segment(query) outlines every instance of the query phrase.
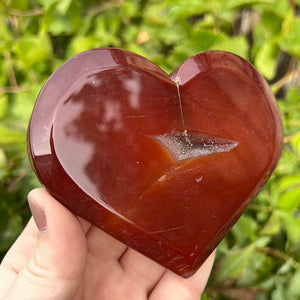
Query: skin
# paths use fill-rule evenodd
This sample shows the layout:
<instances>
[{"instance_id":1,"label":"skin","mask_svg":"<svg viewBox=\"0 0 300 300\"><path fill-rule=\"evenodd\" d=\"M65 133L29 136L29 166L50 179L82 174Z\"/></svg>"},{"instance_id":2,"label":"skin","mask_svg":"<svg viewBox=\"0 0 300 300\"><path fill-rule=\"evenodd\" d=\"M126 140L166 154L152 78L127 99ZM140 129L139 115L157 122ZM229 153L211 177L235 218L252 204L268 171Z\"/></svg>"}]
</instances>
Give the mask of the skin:
<instances>
[{"instance_id":1,"label":"skin","mask_svg":"<svg viewBox=\"0 0 300 300\"><path fill-rule=\"evenodd\" d=\"M128 247L87 222L75 216L51 196L43 189L35 189L27 196L33 216L22 233L10 249L0 265L0 299L11 300L52 300L107 299L111 300L120 299L140 300L144 299L155 300L167 299L178 300L199 300L207 282L214 260L214 253L209 257L196 274L186 280L182 278Z\"/></svg>"}]
</instances>

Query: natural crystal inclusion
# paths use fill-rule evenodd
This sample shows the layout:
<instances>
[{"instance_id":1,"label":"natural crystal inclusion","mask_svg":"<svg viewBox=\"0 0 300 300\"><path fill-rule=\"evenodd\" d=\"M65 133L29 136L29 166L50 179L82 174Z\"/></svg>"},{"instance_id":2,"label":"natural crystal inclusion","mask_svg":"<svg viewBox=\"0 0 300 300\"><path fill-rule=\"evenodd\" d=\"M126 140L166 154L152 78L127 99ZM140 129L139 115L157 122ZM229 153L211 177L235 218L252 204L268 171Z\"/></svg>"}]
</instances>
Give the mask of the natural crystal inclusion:
<instances>
[{"instance_id":1,"label":"natural crystal inclusion","mask_svg":"<svg viewBox=\"0 0 300 300\"><path fill-rule=\"evenodd\" d=\"M238 142L214 136L212 136L195 132L190 132L186 131L181 132L177 132L158 135L153 136L153 138L166 148L172 156L176 161L182 161L188 159L224 152L228 152L237 146Z\"/></svg>"}]
</instances>

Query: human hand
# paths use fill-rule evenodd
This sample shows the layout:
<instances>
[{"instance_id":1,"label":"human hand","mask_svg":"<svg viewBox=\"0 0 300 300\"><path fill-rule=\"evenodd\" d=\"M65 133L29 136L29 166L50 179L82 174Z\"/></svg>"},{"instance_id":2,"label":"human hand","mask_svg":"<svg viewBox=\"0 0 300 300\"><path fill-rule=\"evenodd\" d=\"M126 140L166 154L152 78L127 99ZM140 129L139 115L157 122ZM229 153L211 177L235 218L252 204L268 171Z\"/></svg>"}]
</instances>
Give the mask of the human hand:
<instances>
[{"instance_id":1,"label":"human hand","mask_svg":"<svg viewBox=\"0 0 300 300\"><path fill-rule=\"evenodd\" d=\"M74 215L51 196L43 189L35 189L27 196L33 216L22 233L13 245L3 260L0 267L0 299L11 300L68 300L95 299L108 300L124 299L137 300L148 299L152 300L173 299L188 300L199 299L204 289L210 273L214 259L214 252L207 260L193 277L185 279L167 270L153 261L118 241L86 221Z\"/></svg>"}]
</instances>

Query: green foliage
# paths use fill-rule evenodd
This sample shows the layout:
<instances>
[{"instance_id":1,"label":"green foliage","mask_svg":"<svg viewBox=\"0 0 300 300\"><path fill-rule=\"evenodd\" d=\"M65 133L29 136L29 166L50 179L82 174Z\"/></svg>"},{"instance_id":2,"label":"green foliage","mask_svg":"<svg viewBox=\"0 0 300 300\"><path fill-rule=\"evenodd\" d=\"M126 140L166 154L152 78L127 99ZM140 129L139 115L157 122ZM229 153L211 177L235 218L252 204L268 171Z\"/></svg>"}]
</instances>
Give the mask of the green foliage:
<instances>
[{"instance_id":1,"label":"green foliage","mask_svg":"<svg viewBox=\"0 0 300 300\"><path fill-rule=\"evenodd\" d=\"M204 50L219 49L233 52L249 60L266 77L277 96L283 119L285 135L285 146L279 165L270 180L218 248L217 258L212 276L203 299L300 299L300 208L300 88L299 84L300 32L299 1L277 0L171 0L164 1L152 0L86 0L2 0L0 6L0 256L4 254L25 225L29 217L26 196L29 190L39 185L29 165L26 150L26 135L28 123L35 100L42 85L56 68L66 60L77 53L96 47L121 47L145 56L169 73L190 56Z\"/></svg>"}]
</instances>

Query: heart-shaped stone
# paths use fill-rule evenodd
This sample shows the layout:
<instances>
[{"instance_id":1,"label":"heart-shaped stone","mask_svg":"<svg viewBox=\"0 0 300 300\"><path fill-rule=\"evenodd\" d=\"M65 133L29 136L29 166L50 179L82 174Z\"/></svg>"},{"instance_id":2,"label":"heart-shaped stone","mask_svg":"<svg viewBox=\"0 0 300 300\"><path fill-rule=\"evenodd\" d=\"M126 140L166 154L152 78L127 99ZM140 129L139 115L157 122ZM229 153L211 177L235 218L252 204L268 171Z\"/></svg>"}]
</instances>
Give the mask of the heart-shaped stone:
<instances>
[{"instance_id":1,"label":"heart-shaped stone","mask_svg":"<svg viewBox=\"0 0 300 300\"><path fill-rule=\"evenodd\" d=\"M281 118L274 97L262 76L245 60L228 52L212 51L200 53L188 59L169 76L154 64L141 56L119 49L98 49L82 53L70 59L51 76L42 89L36 103L29 128L28 141L29 154L35 172L48 191L75 214L84 218L116 238L180 275L188 277L196 271L241 215L248 203L258 193L273 171L280 156L283 136Z\"/></svg>"}]
</instances>

